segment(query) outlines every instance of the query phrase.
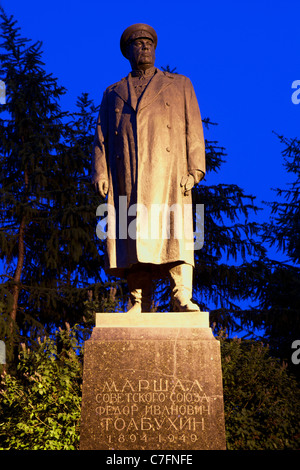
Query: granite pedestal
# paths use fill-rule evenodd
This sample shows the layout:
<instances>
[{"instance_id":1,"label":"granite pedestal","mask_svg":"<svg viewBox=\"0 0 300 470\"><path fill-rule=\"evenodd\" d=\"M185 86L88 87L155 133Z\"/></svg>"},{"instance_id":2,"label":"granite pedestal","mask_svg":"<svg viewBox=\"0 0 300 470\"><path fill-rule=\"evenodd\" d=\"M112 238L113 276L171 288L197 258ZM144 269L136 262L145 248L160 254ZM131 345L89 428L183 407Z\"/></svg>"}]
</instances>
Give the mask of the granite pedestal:
<instances>
[{"instance_id":1,"label":"granite pedestal","mask_svg":"<svg viewBox=\"0 0 300 470\"><path fill-rule=\"evenodd\" d=\"M215 339L209 326L209 316L207 312L195 312L191 313L144 313L135 315L124 313L98 313L96 319L96 325L89 340L84 343L84 363L80 449L85 450L219 450L226 448L223 402L222 375L219 342Z\"/></svg>"}]
</instances>

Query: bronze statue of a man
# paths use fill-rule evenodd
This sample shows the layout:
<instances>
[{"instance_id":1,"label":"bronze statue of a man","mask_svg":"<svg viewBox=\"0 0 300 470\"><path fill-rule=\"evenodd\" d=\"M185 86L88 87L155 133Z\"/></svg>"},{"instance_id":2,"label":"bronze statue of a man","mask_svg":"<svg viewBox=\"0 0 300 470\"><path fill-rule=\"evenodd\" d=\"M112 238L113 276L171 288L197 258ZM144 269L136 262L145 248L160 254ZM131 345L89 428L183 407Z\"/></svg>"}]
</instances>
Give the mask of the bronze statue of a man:
<instances>
[{"instance_id":1,"label":"bronze statue of a man","mask_svg":"<svg viewBox=\"0 0 300 470\"><path fill-rule=\"evenodd\" d=\"M129 61L132 69L128 76L105 90L100 108L93 151L93 184L102 197L108 195L107 204L115 209L116 217L111 225L106 242L106 273L127 279L133 312L150 312L152 293L152 280L166 276L170 279L173 307L174 311L199 311L199 307L192 301L192 281L194 261L194 252L190 242L194 238L183 229L181 236L176 235L176 228L185 226L191 218L191 188L205 176L205 145L200 111L191 81L185 76L162 71L154 66L157 35L151 26L144 24L134 24L126 29L121 36L120 45L122 53ZM181 222L176 226L174 207ZM164 230L167 215L168 219L168 231Z\"/></svg>"}]
</instances>

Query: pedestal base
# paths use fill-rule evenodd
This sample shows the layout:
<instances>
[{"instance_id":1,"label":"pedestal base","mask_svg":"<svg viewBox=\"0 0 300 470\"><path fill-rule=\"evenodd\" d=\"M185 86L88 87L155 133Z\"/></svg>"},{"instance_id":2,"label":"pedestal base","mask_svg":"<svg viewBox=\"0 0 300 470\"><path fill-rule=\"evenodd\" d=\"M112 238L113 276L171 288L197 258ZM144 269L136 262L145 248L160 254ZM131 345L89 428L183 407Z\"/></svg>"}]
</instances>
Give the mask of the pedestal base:
<instances>
[{"instance_id":1,"label":"pedestal base","mask_svg":"<svg viewBox=\"0 0 300 470\"><path fill-rule=\"evenodd\" d=\"M135 316L125 313L97 313L96 324L90 340L85 342L80 450L213 450L226 448L223 403L222 375L219 343L214 337L209 326L209 317L207 312L195 312L191 313L143 313Z\"/></svg>"}]
</instances>

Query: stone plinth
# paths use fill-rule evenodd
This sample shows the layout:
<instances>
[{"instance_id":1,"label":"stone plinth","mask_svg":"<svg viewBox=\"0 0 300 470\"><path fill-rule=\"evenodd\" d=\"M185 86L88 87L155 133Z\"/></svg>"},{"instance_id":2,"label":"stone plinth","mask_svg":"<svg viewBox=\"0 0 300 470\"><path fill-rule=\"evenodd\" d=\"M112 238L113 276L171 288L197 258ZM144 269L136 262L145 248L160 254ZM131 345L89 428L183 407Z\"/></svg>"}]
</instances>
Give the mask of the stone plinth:
<instances>
[{"instance_id":1,"label":"stone plinth","mask_svg":"<svg viewBox=\"0 0 300 470\"><path fill-rule=\"evenodd\" d=\"M132 315L125 313L97 313L96 324L90 339L85 343L80 450L208 450L225 449L225 435L221 363L219 342L215 339L209 326L209 316L207 312L191 313L147 313Z\"/></svg>"}]
</instances>

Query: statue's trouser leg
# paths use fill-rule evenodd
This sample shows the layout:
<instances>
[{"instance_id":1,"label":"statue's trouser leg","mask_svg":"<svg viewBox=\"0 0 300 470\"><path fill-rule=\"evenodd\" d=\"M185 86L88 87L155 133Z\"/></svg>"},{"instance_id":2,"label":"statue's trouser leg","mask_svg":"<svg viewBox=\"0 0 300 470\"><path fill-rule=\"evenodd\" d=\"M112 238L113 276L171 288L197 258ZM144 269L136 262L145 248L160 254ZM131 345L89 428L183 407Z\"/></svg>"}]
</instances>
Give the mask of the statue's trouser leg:
<instances>
[{"instance_id":1,"label":"statue's trouser leg","mask_svg":"<svg viewBox=\"0 0 300 470\"><path fill-rule=\"evenodd\" d=\"M134 313L149 312L151 308L152 298L152 280L151 273L145 270L139 269L137 270L129 270L127 277L127 281L130 294L130 298L132 305L131 309L129 311L130 313Z\"/></svg>"},{"instance_id":2,"label":"statue's trouser leg","mask_svg":"<svg viewBox=\"0 0 300 470\"><path fill-rule=\"evenodd\" d=\"M181 263L169 269L169 276L171 288L172 296L172 301L174 310L177 311L187 312L190 311L200 311L199 307L191 300L192 296L193 269L191 265L185 263Z\"/></svg>"}]
</instances>

